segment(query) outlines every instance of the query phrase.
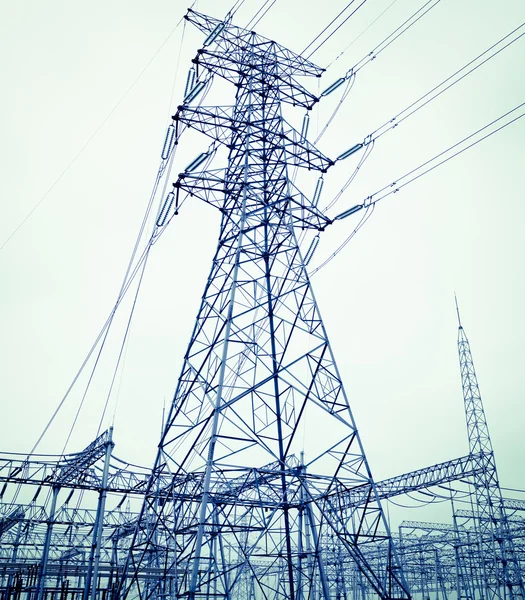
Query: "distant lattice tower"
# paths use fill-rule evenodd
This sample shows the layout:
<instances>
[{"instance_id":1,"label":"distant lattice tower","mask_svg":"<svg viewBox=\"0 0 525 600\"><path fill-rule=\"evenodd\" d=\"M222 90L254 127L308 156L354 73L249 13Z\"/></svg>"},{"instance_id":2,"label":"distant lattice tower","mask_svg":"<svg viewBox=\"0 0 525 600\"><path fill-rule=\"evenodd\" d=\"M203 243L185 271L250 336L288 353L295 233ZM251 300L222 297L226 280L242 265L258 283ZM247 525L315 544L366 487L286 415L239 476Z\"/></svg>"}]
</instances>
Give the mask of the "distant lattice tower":
<instances>
[{"instance_id":1,"label":"distant lattice tower","mask_svg":"<svg viewBox=\"0 0 525 600\"><path fill-rule=\"evenodd\" d=\"M333 163L284 120L281 111L283 102L310 110L318 99L296 81L295 76L321 76L322 69L280 45L254 33L190 10L185 18L208 36L193 62L192 79L183 105L176 112L166 142L164 157L187 126L212 138L212 146L225 145L228 155L226 169L205 168L211 151L199 155L177 179L172 195L192 194L219 210L222 218L217 248L160 444L142 513L155 523L152 529L137 527L119 588L119 597L255 598L278 599L336 598L343 583L339 562L354 565L369 588L380 598L409 598L408 592L360 439L309 280L296 235L296 229L322 230L329 221L313 202L294 187L287 170L292 166L325 172ZM237 86L234 106L203 106L191 104L216 74ZM363 493L364 503L350 506L341 503L343 493L357 489ZM141 572L154 563L158 568L158 579L144 583ZM328 552L329 540L337 545L337 552ZM306 438L306 461L300 458ZM171 485L158 483L171 476Z\"/></svg>"},{"instance_id":2,"label":"distant lattice tower","mask_svg":"<svg viewBox=\"0 0 525 600\"><path fill-rule=\"evenodd\" d=\"M525 599L524 586L504 505L498 477L493 449L468 339L461 323L458 305L456 300L458 320L458 349L470 454L481 455L484 467L476 477L475 486L476 508L476 520L479 531L481 564L488 600L496 598L505 598L507 593L513 598Z\"/></svg>"}]
</instances>

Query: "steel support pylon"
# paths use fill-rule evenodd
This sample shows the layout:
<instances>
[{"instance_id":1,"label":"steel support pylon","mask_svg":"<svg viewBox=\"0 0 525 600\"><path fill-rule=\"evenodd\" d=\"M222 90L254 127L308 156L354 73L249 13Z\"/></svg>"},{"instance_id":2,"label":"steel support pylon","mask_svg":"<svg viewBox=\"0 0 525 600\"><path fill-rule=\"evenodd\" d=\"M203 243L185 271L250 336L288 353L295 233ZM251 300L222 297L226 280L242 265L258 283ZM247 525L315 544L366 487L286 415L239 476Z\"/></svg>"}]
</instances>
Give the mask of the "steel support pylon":
<instances>
[{"instance_id":1,"label":"steel support pylon","mask_svg":"<svg viewBox=\"0 0 525 600\"><path fill-rule=\"evenodd\" d=\"M222 216L218 245L159 448L137 529L132 542L119 591L119 597L167 597L288 600L339 597L345 571L357 573L379 598L409 598L408 592L360 439L322 321L296 237L296 228L322 229L328 221L315 205L293 186L287 173L290 164L325 172L333 163L284 121L281 111L283 101L309 109L318 100L297 82L293 76L319 76L323 70L279 45L251 32L191 11L186 18L209 36L196 57L197 79L192 90L215 74L233 82L237 88L234 107L180 106L173 120L179 131L189 125L228 147L227 168L182 172L175 185L178 193L188 192L219 208ZM350 489L365 493L366 501L351 506L343 498ZM140 572L151 564L158 565L158 579L144 582ZM166 487L166 474L173 479Z\"/></svg>"},{"instance_id":2,"label":"steel support pylon","mask_svg":"<svg viewBox=\"0 0 525 600\"><path fill-rule=\"evenodd\" d=\"M456 306L458 317L458 349L466 420L470 454L479 456L483 467L475 477L475 495L476 499L475 510L479 539L480 560L486 591L486 600L504 599L508 597L523 600L525 596L524 585L505 508L496 467L495 458L469 342L461 323L457 301Z\"/></svg>"}]
</instances>

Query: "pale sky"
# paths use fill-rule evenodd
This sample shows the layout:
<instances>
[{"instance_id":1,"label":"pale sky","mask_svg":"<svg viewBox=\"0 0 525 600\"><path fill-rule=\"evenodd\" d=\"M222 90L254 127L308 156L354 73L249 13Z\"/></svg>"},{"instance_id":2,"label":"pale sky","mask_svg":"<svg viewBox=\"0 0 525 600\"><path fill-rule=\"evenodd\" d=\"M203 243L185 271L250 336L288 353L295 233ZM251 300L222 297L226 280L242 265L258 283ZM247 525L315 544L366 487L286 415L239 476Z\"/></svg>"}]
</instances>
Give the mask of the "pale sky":
<instances>
[{"instance_id":1,"label":"pale sky","mask_svg":"<svg viewBox=\"0 0 525 600\"><path fill-rule=\"evenodd\" d=\"M331 263L311 279L375 478L382 479L468 453L456 347L457 327L453 293L458 293L463 323L470 340L503 486L525 488L525 450L523 398L525 306L523 189L525 173L524 118L380 203L366 226ZM90 143L20 230L0 252L3 419L2 450L28 452L64 394L115 301L155 177L168 118L182 99L187 70L204 37L193 28L179 26ZM3 82L0 117L2 162L0 244L8 237L82 149L162 45L185 11L186 5L176 1L107 0L91 3L25 0L17 3L0 2L0 59ZM115 412L115 455L134 462L150 465L158 442L163 405L171 400L218 236L218 216L211 207L189 201L152 252L134 318L117 392L110 398L107 428ZM333 159L525 20L525 5L520 0L442 2L360 73L336 121L318 146ZM379 141L360 174L330 216L358 202L427 159L524 101L525 36ZM256 30L299 53L346 3L320 3L278 0ZM94 438L130 306L126 304L116 322L67 450L78 451ZM410 0L399 0L350 47L310 89L316 94L346 72L421 4ZM386 9L392 0L371 0L311 59L324 67ZM40 447L41 452L60 453L84 389L77 385ZM350 218L325 231L311 268L331 253L357 223ZM352 157L329 171L323 199L328 202L358 162ZM173 177L210 142L196 137L178 155ZM312 116L312 129L322 127L341 97L335 92ZM231 5L227 2L198 1L194 9L222 18ZM248 0L233 21L243 27L259 3ZM231 88L218 84L215 100L231 103ZM297 108L290 119L299 130L304 113Z\"/></svg>"}]
</instances>

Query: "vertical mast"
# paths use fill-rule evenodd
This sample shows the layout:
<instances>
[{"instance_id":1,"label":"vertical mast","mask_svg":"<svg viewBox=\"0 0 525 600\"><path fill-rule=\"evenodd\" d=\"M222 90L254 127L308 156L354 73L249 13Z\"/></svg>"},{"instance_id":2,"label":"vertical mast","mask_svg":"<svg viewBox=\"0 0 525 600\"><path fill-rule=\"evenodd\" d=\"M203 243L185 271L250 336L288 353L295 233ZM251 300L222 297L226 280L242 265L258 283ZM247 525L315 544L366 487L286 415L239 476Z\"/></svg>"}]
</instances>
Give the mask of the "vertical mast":
<instances>
[{"instance_id":1,"label":"vertical mast","mask_svg":"<svg viewBox=\"0 0 525 600\"><path fill-rule=\"evenodd\" d=\"M317 99L296 81L295 76L320 76L323 70L273 41L190 10L186 19L208 36L194 60L197 78L173 119L178 132L190 127L212 138L213 149L222 145L227 151L227 165L224 169L206 168L208 153L201 154L174 183L177 194L191 194L220 210L222 216L218 244L173 400L166 421L141 515L153 515L155 535L142 533L138 525L132 542L119 595L153 598L155 588L141 584L140 571L154 545L167 578L171 578L176 597L242 599L249 578L255 598L282 600L311 597L314 590L325 600L335 597L338 579L327 575L341 568L358 569L379 598L408 598L408 593L359 436L312 289L295 233L297 227L321 231L330 221L289 181L289 164L325 173L333 163L282 118L283 102L310 110ZM236 86L235 106L194 106L192 102L214 74L224 78ZM360 506L345 506L342 495L357 486L367 499ZM337 569L326 549L329 538L340 546ZM172 485L158 486L159 477L172 476ZM303 449L303 434L307 442L305 463L297 458Z\"/></svg>"},{"instance_id":2,"label":"vertical mast","mask_svg":"<svg viewBox=\"0 0 525 600\"><path fill-rule=\"evenodd\" d=\"M498 477L493 449L468 339L461 323L458 304L456 298L456 307L458 319L458 348L469 448L470 454L481 454L484 465L482 472L476 477L475 490L478 526L479 526L482 569L488 600L505 598L508 591L510 598L525 598L523 583L506 514Z\"/></svg>"}]
</instances>

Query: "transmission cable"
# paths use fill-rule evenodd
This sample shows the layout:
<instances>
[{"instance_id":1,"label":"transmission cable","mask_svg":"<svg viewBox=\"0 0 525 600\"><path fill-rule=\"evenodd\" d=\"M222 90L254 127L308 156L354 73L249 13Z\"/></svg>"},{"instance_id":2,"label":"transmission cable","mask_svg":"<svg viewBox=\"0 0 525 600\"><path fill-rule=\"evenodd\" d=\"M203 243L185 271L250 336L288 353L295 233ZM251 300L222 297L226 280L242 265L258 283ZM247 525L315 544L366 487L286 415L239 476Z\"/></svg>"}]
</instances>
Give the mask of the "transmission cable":
<instances>
[{"instance_id":1,"label":"transmission cable","mask_svg":"<svg viewBox=\"0 0 525 600\"><path fill-rule=\"evenodd\" d=\"M96 437L99 435L115 382L120 364L122 359L128 338L134 313L140 290L151 248L158 238L157 231L155 229L147 245L146 254L141 271L137 287L135 293L131 310L128 319L124 336L120 348L118 357L102 413L99 425L97 430ZM164 178L164 185L161 194L161 199L166 198L166 190L168 181L170 177L178 145L175 145L170 155L169 161L169 165ZM159 206L156 223L158 223L158 219L162 210L163 205L162 202ZM117 397L113 419L114 422L118 401ZM163 227L162 231L166 230Z\"/></svg>"},{"instance_id":2,"label":"transmission cable","mask_svg":"<svg viewBox=\"0 0 525 600\"><path fill-rule=\"evenodd\" d=\"M102 423L107 407L117 371L121 358L124 345L128 335L138 296L141 286L147 264L148 259L151 248L151 239L146 250L144 259L141 264L140 274L137 287L135 293L131 311L128 319L124 337L121 347L111 384L101 416L101 419L96 433L95 438L99 436ZM104 348L106 340L110 330L110 326L108 326L91 372L72 424L68 433L62 452L62 456L65 451L75 427L97 368Z\"/></svg>"},{"instance_id":3,"label":"transmission cable","mask_svg":"<svg viewBox=\"0 0 525 600\"><path fill-rule=\"evenodd\" d=\"M70 393L99 344L101 340L105 340L107 336L107 330L110 327L116 312L138 272L145 258L144 252L139 258L135 267L129 276L118 297L116 302L107 319L100 331L80 367L63 397L56 408L41 434L35 443L29 454L33 454L51 425L60 410L68 397Z\"/></svg>"},{"instance_id":4,"label":"transmission cable","mask_svg":"<svg viewBox=\"0 0 525 600\"><path fill-rule=\"evenodd\" d=\"M374 204L369 205L371 206L366 207L364 215L361 218L357 225L350 234L330 256L326 258L323 262L310 272L310 277L312 277L319 271L334 259L353 238L357 233L366 223L372 215L375 208Z\"/></svg>"},{"instance_id":5,"label":"transmission cable","mask_svg":"<svg viewBox=\"0 0 525 600\"><path fill-rule=\"evenodd\" d=\"M169 160L163 159L157 173L147 206L123 280L116 302L112 310L67 390L29 454L33 454L64 404L70 393L80 377L96 349L100 347L74 421L70 429L62 454L64 454L67 443L70 437L89 388L108 336L116 312L123 300L133 281L146 261L151 245L160 238L156 227L141 255L136 261L137 252L151 213L152 206L157 193L160 182L165 175L166 164L168 164L168 176L171 171L175 152L171 151ZM203 102L209 91L209 83L213 77L209 77L207 81L207 88L201 98L199 104ZM166 175L163 191L166 189L167 179ZM177 143L183 133L184 129L177 138Z\"/></svg>"},{"instance_id":6,"label":"transmission cable","mask_svg":"<svg viewBox=\"0 0 525 600\"><path fill-rule=\"evenodd\" d=\"M320 37L348 10L355 1L356 0L351 0L332 20L308 45L304 48L300 54L304 55L309 48L311 48ZM331 34L312 51L306 57L307 60L329 40L340 28L341 26L345 24L348 20L367 0L362 0L361 4L347 17L343 20Z\"/></svg>"},{"instance_id":7,"label":"transmission cable","mask_svg":"<svg viewBox=\"0 0 525 600\"><path fill-rule=\"evenodd\" d=\"M502 47L498 48L505 40L525 27L525 23L523 23L491 46L478 55L415 101L368 135L363 142L363 146L368 150L373 143L386 133L394 129L405 120L430 103L490 60L524 36L525 32L520 33ZM324 209L325 211L332 207L346 190L356 176L364 161L362 159L356 169L329 205ZM319 139L335 116L335 110L334 113L317 139ZM346 97L344 93L336 110L337 111ZM495 50L481 62L478 61L491 51ZM470 65L474 65L469 71L464 72Z\"/></svg>"},{"instance_id":8,"label":"transmission cable","mask_svg":"<svg viewBox=\"0 0 525 600\"><path fill-rule=\"evenodd\" d=\"M400 123L438 97L443 93L461 81L521 38L525 36L525 32L523 32L513 38L504 46L496 50L482 61L477 62L483 57L492 50L496 48L511 36L525 27L525 23L522 24L492 45L429 91L412 103L370 134L370 138L373 142L390 130L398 126ZM442 87L452 79L454 79L447 87ZM475 65L470 69L463 73L470 65ZM461 74L457 79L453 78Z\"/></svg>"},{"instance_id":9,"label":"transmission cable","mask_svg":"<svg viewBox=\"0 0 525 600\"><path fill-rule=\"evenodd\" d=\"M463 148L433 165L432 163L438 159L464 143L497 123L508 116L525 106L525 101L512 109L438 154L418 166L405 174L397 180L375 192L365 200L367 206L375 204L386 197L397 192L402 188L469 149L525 116L525 111L492 131L475 140ZM417 172L428 165L432 165L420 173ZM408 179L399 185L399 182L407 178Z\"/></svg>"},{"instance_id":10,"label":"transmission cable","mask_svg":"<svg viewBox=\"0 0 525 600\"><path fill-rule=\"evenodd\" d=\"M130 313L128 318L124 335L120 348L119 353L110 385L102 412L98 428L95 436L98 437L100 433L106 412L113 389L117 375L130 330L132 321L136 307L137 302L144 276L152 244L150 243L141 271L134 297Z\"/></svg>"},{"instance_id":11,"label":"transmission cable","mask_svg":"<svg viewBox=\"0 0 525 600\"><path fill-rule=\"evenodd\" d=\"M273 6L276 2L276 0L266 0L264 3L250 20L244 27L246 29L250 29L256 26ZM257 18L263 10L264 11L262 15ZM268 3L271 5L267 7Z\"/></svg>"},{"instance_id":12,"label":"transmission cable","mask_svg":"<svg viewBox=\"0 0 525 600\"><path fill-rule=\"evenodd\" d=\"M340 190L329 204L324 208L323 213L325 213L335 205L344 193L353 182L357 176L357 175L364 164L369 157L374 147L375 141L373 140L365 145L365 151L363 155L358 163L356 167Z\"/></svg>"},{"instance_id":13,"label":"transmission cable","mask_svg":"<svg viewBox=\"0 0 525 600\"><path fill-rule=\"evenodd\" d=\"M358 35L353 39L351 43L346 46L327 66L326 69L327 69L340 58L344 55L349 48L356 42L390 9L398 0L392 0L392 2Z\"/></svg>"},{"instance_id":14,"label":"transmission cable","mask_svg":"<svg viewBox=\"0 0 525 600\"><path fill-rule=\"evenodd\" d=\"M146 226L148 221L160 181L164 174L164 161L158 170L156 178L150 197L135 243L114 307L109 317L82 365L58 407L35 446L39 443L54 418L68 396L72 388L78 379L91 355L97 346L99 341L102 340L84 392L74 420L67 437L62 453L64 453L82 407L90 386L107 340L116 311L129 287L137 272L136 270L132 278L129 276L135 262L135 258ZM146 262L151 244L151 239L150 239L136 267Z\"/></svg>"},{"instance_id":15,"label":"transmission cable","mask_svg":"<svg viewBox=\"0 0 525 600\"><path fill-rule=\"evenodd\" d=\"M351 76L356 74L367 64L373 60L404 33L410 29L414 25L442 0L429 0L415 12L391 33L387 36L368 53L352 67L346 72L345 76L341 78L321 94L322 97L327 95L336 89L347 79ZM333 60L328 66L334 62Z\"/></svg>"},{"instance_id":16,"label":"transmission cable","mask_svg":"<svg viewBox=\"0 0 525 600\"><path fill-rule=\"evenodd\" d=\"M230 10L228 11L224 20L231 20L236 13L244 4L246 0L236 0L236 1Z\"/></svg>"},{"instance_id":17,"label":"transmission cable","mask_svg":"<svg viewBox=\"0 0 525 600\"><path fill-rule=\"evenodd\" d=\"M349 94L355 82L355 74L352 74L347 80L348 82L338 103L330 116L320 132L314 141L314 145L317 144L324 135L330 126L337 115L342 106Z\"/></svg>"},{"instance_id":18,"label":"transmission cable","mask_svg":"<svg viewBox=\"0 0 525 600\"><path fill-rule=\"evenodd\" d=\"M257 26L260 22L266 15L269 11L275 4L277 0L273 0L273 1L271 4L257 20L253 23L252 27L253 27Z\"/></svg>"},{"instance_id":19,"label":"transmission cable","mask_svg":"<svg viewBox=\"0 0 525 600\"><path fill-rule=\"evenodd\" d=\"M346 87L344 91L341 99L327 122L318 136L316 142L322 137L334 119L348 96L350 90L353 86L357 72L369 62L377 57L378 54L385 49L420 19L436 5L441 0L430 0L414 13L401 25L396 30L390 34L369 53L351 68L347 72L344 77L341 78L320 94L319 100L330 94L346 81L350 81L352 85ZM394 35L407 24L410 24L391 40L389 39ZM424 13L419 14L427 5L433 3Z\"/></svg>"},{"instance_id":20,"label":"transmission cable","mask_svg":"<svg viewBox=\"0 0 525 600\"><path fill-rule=\"evenodd\" d=\"M109 120L140 79L167 43L178 28L185 20L183 16L179 21L134 80L114 106L76 154L66 167L43 195L11 233L4 241L0 247L0 251L5 247L54 189L73 165L84 152L91 142L105 125Z\"/></svg>"},{"instance_id":21,"label":"transmission cable","mask_svg":"<svg viewBox=\"0 0 525 600\"><path fill-rule=\"evenodd\" d=\"M397 180L375 192L366 198L361 205L357 205L353 208L357 210L365 209L365 213L358 224L350 234L334 252L310 273L311 277L332 260L351 240L367 221L371 215L370 209L373 209L378 202L402 189L402 188L449 161L525 116L525 111L482 136L477 139L476 136L498 123L521 108L525 106L525 101L517 106L461 140L405 174ZM473 138L476 139L466 146L462 147L464 143ZM451 151L459 147L461 148L449 156L447 156ZM332 222L338 221L337 216ZM434 162L444 156L442 160ZM425 167L429 167L422 171Z\"/></svg>"},{"instance_id":22,"label":"transmission cable","mask_svg":"<svg viewBox=\"0 0 525 600\"><path fill-rule=\"evenodd\" d=\"M404 33L410 29L414 25L433 8L442 0L428 0L425 4L414 13L394 31L390 34L350 70L356 73L366 64L377 57L382 52L387 48Z\"/></svg>"}]
</instances>

